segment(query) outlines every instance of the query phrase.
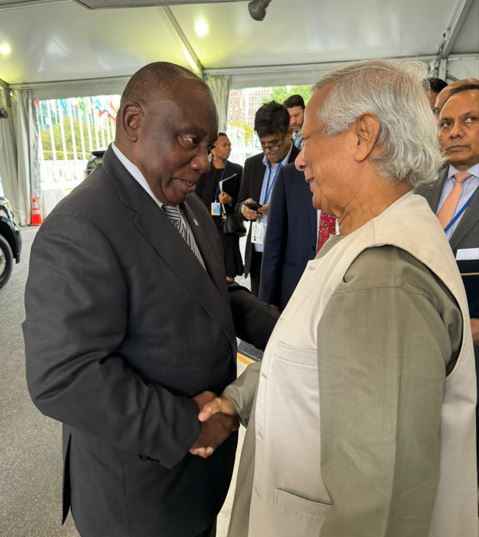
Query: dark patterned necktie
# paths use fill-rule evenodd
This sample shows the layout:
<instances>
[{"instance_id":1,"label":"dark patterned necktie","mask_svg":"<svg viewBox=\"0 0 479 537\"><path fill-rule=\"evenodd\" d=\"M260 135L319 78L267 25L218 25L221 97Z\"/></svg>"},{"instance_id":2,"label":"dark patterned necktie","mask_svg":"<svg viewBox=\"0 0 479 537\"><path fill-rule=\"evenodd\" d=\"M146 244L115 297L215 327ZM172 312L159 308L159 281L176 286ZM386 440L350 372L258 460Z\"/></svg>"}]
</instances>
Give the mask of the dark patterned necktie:
<instances>
[{"instance_id":1,"label":"dark patterned necktie","mask_svg":"<svg viewBox=\"0 0 479 537\"><path fill-rule=\"evenodd\" d=\"M174 226L178 231L187 244L193 252L204 269L205 265L200 252L194 239L193 235L191 231L185 223L181 214L181 212L178 206L163 205L162 207L168 219Z\"/></svg>"},{"instance_id":2,"label":"dark patterned necktie","mask_svg":"<svg viewBox=\"0 0 479 537\"><path fill-rule=\"evenodd\" d=\"M336 218L321 211L320 217L320 221L318 231L317 243L316 248L316 252L320 252L319 251L330 236L331 234L335 234L335 228L336 222Z\"/></svg>"}]
</instances>

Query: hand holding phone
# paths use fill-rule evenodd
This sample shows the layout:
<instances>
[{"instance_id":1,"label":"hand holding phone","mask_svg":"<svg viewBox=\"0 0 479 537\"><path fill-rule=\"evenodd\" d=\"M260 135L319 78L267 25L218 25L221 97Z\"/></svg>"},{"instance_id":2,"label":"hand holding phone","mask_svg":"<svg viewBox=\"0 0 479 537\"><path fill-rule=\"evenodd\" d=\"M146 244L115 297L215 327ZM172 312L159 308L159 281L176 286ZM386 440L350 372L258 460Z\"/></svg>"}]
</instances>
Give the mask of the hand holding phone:
<instances>
[{"instance_id":1,"label":"hand holding phone","mask_svg":"<svg viewBox=\"0 0 479 537\"><path fill-rule=\"evenodd\" d=\"M244 218L250 221L255 221L258 216L257 211L261 205L256 201L251 198L248 198L243 202L241 210L242 214Z\"/></svg>"},{"instance_id":2,"label":"hand holding phone","mask_svg":"<svg viewBox=\"0 0 479 537\"><path fill-rule=\"evenodd\" d=\"M251 210L256 212L260 208L263 206L258 202L253 200L246 200L244 203L245 206Z\"/></svg>"}]
</instances>

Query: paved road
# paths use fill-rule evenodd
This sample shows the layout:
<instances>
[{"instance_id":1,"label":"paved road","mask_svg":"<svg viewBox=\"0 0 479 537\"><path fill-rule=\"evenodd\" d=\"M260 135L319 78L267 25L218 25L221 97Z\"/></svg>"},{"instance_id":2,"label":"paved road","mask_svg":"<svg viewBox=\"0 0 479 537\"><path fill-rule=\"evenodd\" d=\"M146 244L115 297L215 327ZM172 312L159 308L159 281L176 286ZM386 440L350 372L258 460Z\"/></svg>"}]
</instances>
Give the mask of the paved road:
<instances>
[{"instance_id":1,"label":"paved road","mask_svg":"<svg viewBox=\"0 0 479 537\"><path fill-rule=\"evenodd\" d=\"M79 537L70 522L63 529L60 525L60 515L61 429L59 424L41 415L33 405L27 393L25 378L24 353L21 325L24 318L23 294L27 273L30 248L37 228L23 228L24 247L21 263L15 266L11 280L0 291L1 314L0 321L0 536L5 537Z\"/></svg>"},{"instance_id":2,"label":"paved road","mask_svg":"<svg viewBox=\"0 0 479 537\"><path fill-rule=\"evenodd\" d=\"M61 470L61 424L42 415L36 409L28 396L25 379L24 352L21 324L25 317L23 299L24 289L27 276L29 253L37 228L24 228L22 233L24 244L21 263L15 266L11 280L0 292L1 313L0 318L0 537L79 537L70 518L64 527L60 526ZM231 492L218 519L218 537L223 537L226 533L232 499ZM239 364L240 371L245 367Z\"/></svg>"}]
</instances>

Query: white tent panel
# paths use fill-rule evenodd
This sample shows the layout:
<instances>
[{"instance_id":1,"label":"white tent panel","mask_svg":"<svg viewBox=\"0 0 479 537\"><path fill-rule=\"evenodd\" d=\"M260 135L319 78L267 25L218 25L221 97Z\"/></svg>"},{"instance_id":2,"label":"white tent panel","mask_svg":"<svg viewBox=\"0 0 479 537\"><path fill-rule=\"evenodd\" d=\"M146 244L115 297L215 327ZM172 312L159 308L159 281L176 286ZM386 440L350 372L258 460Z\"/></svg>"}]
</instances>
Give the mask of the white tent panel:
<instances>
[{"instance_id":1,"label":"white tent panel","mask_svg":"<svg viewBox=\"0 0 479 537\"><path fill-rule=\"evenodd\" d=\"M17 84L129 76L145 63L162 59L189 66L187 50L206 70L229 69L231 74L241 74L245 68L265 66L289 66L290 72L296 71L298 66L304 80L303 66L377 57L432 57L437 54L448 28L464 7L467 12L452 43L450 53L470 54L479 52L479 0L364 0L360 3L350 0L321 1L317 0L272 0L264 21L258 22L249 17L246 1L135 8L90 10L72 0L30 4L23 7L5 5L9 0L0 3L0 44L7 41L13 50L9 56L0 57L0 78L11 84ZM271 72L265 71L268 80Z\"/></svg>"},{"instance_id":2,"label":"white tent panel","mask_svg":"<svg viewBox=\"0 0 479 537\"><path fill-rule=\"evenodd\" d=\"M453 47L453 52L456 54L479 53L479 0L473 0L473 1L465 18L463 25L459 31Z\"/></svg>"},{"instance_id":3,"label":"white tent panel","mask_svg":"<svg viewBox=\"0 0 479 537\"><path fill-rule=\"evenodd\" d=\"M0 78L11 84L130 75L143 65L162 57L179 64L188 65L178 39L171 30L160 8L153 7L137 9L91 11L72 1L67 1L15 9L4 9L0 11L0 41L11 42L12 54L0 62Z\"/></svg>"},{"instance_id":4,"label":"white tent panel","mask_svg":"<svg viewBox=\"0 0 479 537\"><path fill-rule=\"evenodd\" d=\"M450 57L448 61L448 72L450 77L453 77L458 80L466 78L474 78L479 79L479 54L475 56L465 57Z\"/></svg>"}]
</instances>

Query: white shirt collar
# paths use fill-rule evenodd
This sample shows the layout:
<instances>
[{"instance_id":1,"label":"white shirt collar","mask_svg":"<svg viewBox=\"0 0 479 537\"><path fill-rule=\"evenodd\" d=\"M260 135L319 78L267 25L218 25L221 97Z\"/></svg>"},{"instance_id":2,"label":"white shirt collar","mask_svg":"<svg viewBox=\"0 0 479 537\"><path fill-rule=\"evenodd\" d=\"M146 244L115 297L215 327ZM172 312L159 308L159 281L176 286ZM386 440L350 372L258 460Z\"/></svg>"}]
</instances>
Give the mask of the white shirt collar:
<instances>
[{"instance_id":1,"label":"white shirt collar","mask_svg":"<svg viewBox=\"0 0 479 537\"><path fill-rule=\"evenodd\" d=\"M116 156L127 170L133 177L144 189L158 205L162 209L163 204L154 194L151 189L147 181L142 173L137 166L128 159L119 149L113 142L111 147Z\"/></svg>"}]
</instances>

